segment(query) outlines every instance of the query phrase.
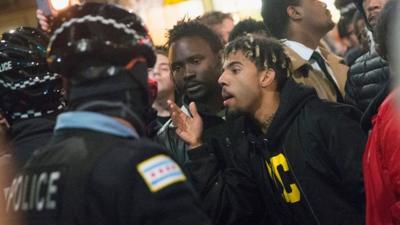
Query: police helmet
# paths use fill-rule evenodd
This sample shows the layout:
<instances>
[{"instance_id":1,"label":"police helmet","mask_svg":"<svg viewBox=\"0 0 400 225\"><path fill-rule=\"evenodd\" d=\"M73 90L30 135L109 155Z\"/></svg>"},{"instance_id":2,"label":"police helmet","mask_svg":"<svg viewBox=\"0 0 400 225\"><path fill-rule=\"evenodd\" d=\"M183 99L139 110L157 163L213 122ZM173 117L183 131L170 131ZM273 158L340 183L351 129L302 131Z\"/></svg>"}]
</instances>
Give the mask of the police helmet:
<instances>
[{"instance_id":1,"label":"police helmet","mask_svg":"<svg viewBox=\"0 0 400 225\"><path fill-rule=\"evenodd\" d=\"M152 42L147 30L138 16L125 10L115 5L96 3L92 2L81 5L75 5L60 13L54 20L52 30L54 31L49 43L48 50L48 62L51 69L65 76L71 75L71 68L76 67L82 60L86 60L92 58L100 59L113 65L125 66L134 58L144 58L148 67L152 67L155 63L156 58L153 49Z\"/></svg>"},{"instance_id":2,"label":"police helmet","mask_svg":"<svg viewBox=\"0 0 400 225\"><path fill-rule=\"evenodd\" d=\"M62 90L62 83L60 75L49 72L46 60L46 47L48 43L48 37L41 31L37 29L26 27L22 27L3 33L0 43L0 99L1 97L0 107L8 122L11 123L15 120L39 117L57 112L63 109L65 105Z\"/></svg>"}]
</instances>

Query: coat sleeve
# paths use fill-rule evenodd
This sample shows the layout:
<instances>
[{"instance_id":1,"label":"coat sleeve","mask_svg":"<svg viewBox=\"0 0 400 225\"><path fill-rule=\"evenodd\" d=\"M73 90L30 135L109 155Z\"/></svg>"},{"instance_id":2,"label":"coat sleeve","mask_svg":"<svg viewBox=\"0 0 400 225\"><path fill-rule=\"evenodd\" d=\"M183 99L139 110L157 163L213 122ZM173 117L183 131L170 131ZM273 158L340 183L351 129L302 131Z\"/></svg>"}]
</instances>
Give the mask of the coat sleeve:
<instances>
[{"instance_id":1,"label":"coat sleeve","mask_svg":"<svg viewBox=\"0 0 400 225\"><path fill-rule=\"evenodd\" d=\"M185 166L189 172L194 186L200 195L202 202L204 208L215 224L237 225L250 224L257 224L266 219L260 217L266 217L265 212L265 207L262 202L262 197L258 188L255 182L255 178L251 175L250 166L243 160L246 156L240 157L235 155L227 162L222 163L220 159L216 156L215 151L222 151L222 149L218 149L213 145L206 144L198 148L189 151L189 155L190 161L185 164Z\"/></svg>"}]
</instances>

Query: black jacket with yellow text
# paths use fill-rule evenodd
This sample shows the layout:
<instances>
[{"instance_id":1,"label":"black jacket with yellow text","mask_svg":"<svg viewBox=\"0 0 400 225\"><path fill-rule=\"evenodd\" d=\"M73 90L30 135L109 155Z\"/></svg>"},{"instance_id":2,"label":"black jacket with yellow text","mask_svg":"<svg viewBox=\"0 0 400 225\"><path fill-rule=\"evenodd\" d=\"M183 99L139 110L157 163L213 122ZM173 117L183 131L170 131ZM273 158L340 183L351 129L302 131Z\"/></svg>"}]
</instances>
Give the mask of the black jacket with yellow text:
<instances>
[{"instance_id":1,"label":"black jacket with yellow text","mask_svg":"<svg viewBox=\"0 0 400 225\"><path fill-rule=\"evenodd\" d=\"M244 116L223 126L229 126L230 133L224 134L199 148L189 151L190 160L186 165L194 185L198 189L205 208L216 224L245 225L257 224L312 225L364 225L364 195L361 162L366 137L358 122L360 112L351 107L323 101L318 98L314 90L288 81L281 93L281 102L266 135L262 134L250 117Z\"/></svg>"}]
</instances>

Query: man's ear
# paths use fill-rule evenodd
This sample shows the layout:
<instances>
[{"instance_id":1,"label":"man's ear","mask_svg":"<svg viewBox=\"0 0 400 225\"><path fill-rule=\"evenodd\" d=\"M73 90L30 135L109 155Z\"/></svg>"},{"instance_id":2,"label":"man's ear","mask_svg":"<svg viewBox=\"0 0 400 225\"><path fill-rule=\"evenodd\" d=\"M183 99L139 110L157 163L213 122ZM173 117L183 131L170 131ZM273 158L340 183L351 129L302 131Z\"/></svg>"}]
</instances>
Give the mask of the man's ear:
<instances>
[{"instance_id":1,"label":"man's ear","mask_svg":"<svg viewBox=\"0 0 400 225\"><path fill-rule=\"evenodd\" d=\"M289 5L291 6L288 6L286 12L287 10L287 14L291 20L300 20L303 16L303 11L301 7L293 5Z\"/></svg>"},{"instance_id":2,"label":"man's ear","mask_svg":"<svg viewBox=\"0 0 400 225\"><path fill-rule=\"evenodd\" d=\"M269 68L262 71L260 71L259 78L259 83L262 88L263 88L267 87L271 85L275 79L276 74L274 70Z\"/></svg>"}]
</instances>

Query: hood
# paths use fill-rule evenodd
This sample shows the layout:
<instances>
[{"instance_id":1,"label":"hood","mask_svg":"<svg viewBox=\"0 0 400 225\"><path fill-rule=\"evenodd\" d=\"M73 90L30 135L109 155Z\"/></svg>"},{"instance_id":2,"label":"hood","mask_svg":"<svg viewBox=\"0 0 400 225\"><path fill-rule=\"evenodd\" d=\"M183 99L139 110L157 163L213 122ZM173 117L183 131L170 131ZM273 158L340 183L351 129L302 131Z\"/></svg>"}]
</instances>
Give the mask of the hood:
<instances>
[{"instance_id":1,"label":"hood","mask_svg":"<svg viewBox=\"0 0 400 225\"><path fill-rule=\"evenodd\" d=\"M312 88L302 85L296 83L292 81L287 81L280 94L280 104L278 108L267 132L266 137L270 143L278 143L292 123L293 121L302 109L306 103L310 101L318 98L316 91Z\"/></svg>"}]
</instances>

